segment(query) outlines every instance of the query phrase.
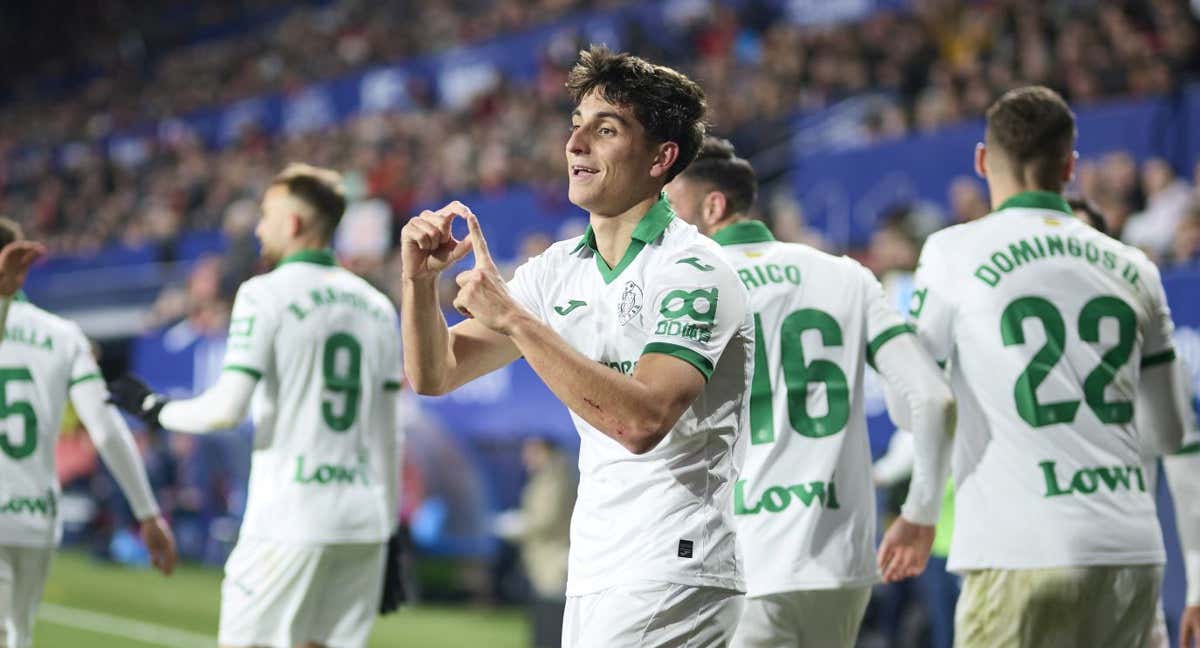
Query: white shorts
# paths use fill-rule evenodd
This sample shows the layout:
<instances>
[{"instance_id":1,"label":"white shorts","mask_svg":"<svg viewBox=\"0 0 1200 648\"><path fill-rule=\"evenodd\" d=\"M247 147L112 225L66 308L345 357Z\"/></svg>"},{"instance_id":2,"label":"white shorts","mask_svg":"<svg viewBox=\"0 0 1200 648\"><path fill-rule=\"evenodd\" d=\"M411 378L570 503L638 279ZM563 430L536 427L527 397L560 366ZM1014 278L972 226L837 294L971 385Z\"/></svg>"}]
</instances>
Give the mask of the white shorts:
<instances>
[{"instance_id":1,"label":"white shorts","mask_svg":"<svg viewBox=\"0 0 1200 648\"><path fill-rule=\"evenodd\" d=\"M27 648L32 645L32 632L39 603L47 580L54 551L53 547L0 546L0 648Z\"/></svg>"},{"instance_id":2,"label":"white shorts","mask_svg":"<svg viewBox=\"0 0 1200 648\"><path fill-rule=\"evenodd\" d=\"M364 646L376 617L382 589L385 549L384 543L319 545L292 545L257 539L240 539L226 563L221 597L219 639L222 646L264 646L287 648L306 642L315 642L331 648L358 648Z\"/></svg>"},{"instance_id":3,"label":"white shorts","mask_svg":"<svg viewBox=\"0 0 1200 648\"><path fill-rule=\"evenodd\" d=\"M966 572L962 592L956 608L955 631L955 648L1075 648L1081 646L1092 648L1125 648L1145 646L1151 635L1162 577L1162 566L1096 566L1018 570L979 570Z\"/></svg>"},{"instance_id":4,"label":"white shorts","mask_svg":"<svg viewBox=\"0 0 1200 648\"><path fill-rule=\"evenodd\" d=\"M747 599L733 642L735 648L773 648L781 646L804 648L853 648L871 593L871 587L784 592Z\"/></svg>"},{"instance_id":5,"label":"white shorts","mask_svg":"<svg viewBox=\"0 0 1200 648\"><path fill-rule=\"evenodd\" d=\"M564 616L562 642L563 648L615 648L650 647L724 648L728 645L739 617L744 598L740 592L724 589L653 582L617 586L592 594L568 597Z\"/></svg>"}]
</instances>

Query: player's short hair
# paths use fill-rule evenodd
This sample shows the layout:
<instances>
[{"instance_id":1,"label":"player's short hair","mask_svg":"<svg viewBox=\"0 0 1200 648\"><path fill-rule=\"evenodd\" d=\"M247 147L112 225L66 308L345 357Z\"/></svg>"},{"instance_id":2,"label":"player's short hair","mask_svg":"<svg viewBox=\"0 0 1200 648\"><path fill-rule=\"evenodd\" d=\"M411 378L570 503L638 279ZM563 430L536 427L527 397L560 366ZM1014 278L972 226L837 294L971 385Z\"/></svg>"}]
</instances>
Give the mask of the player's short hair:
<instances>
[{"instance_id":1,"label":"player's short hair","mask_svg":"<svg viewBox=\"0 0 1200 648\"><path fill-rule=\"evenodd\" d=\"M344 213L347 203L340 174L334 170L322 168L302 163L291 163L274 178L271 185L287 187L290 195L307 204L313 211L317 225L325 241L331 239Z\"/></svg>"},{"instance_id":2,"label":"player's short hair","mask_svg":"<svg viewBox=\"0 0 1200 648\"><path fill-rule=\"evenodd\" d=\"M1081 197L1072 197L1067 199L1068 204L1073 213L1082 213L1087 224L1103 234L1110 235L1106 221L1103 215L1093 203L1085 198Z\"/></svg>"},{"instance_id":3,"label":"player's short hair","mask_svg":"<svg viewBox=\"0 0 1200 648\"><path fill-rule=\"evenodd\" d=\"M24 234L21 225L15 221L6 217L0 217L0 248L14 242L24 240Z\"/></svg>"},{"instance_id":4,"label":"player's short hair","mask_svg":"<svg viewBox=\"0 0 1200 648\"><path fill-rule=\"evenodd\" d=\"M1063 184L1063 171L1071 156L1076 136L1075 116L1059 94L1043 86L1030 86L1007 91L986 112L986 143L989 148L1001 152L1011 164L1013 173L1020 179L1032 177L1040 188L1059 191Z\"/></svg>"},{"instance_id":5,"label":"player's short hair","mask_svg":"<svg viewBox=\"0 0 1200 648\"><path fill-rule=\"evenodd\" d=\"M592 91L597 91L604 100L612 104L630 108L651 139L658 142L675 142L679 148L678 158L668 170L665 182L669 182L692 162L699 150L705 133L706 99L701 87L682 73L668 67L657 65L627 53L615 53L603 46L594 46L580 52L580 58L569 73L566 86L573 100L578 103Z\"/></svg>"},{"instance_id":6,"label":"player's short hair","mask_svg":"<svg viewBox=\"0 0 1200 648\"><path fill-rule=\"evenodd\" d=\"M744 214L754 206L757 196L758 185L755 171L748 161L736 155L733 144L727 140L711 136L706 136L696 158L686 169L683 175L690 179L707 184L724 195L727 203L727 214Z\"/></svg>"}]
</instances>

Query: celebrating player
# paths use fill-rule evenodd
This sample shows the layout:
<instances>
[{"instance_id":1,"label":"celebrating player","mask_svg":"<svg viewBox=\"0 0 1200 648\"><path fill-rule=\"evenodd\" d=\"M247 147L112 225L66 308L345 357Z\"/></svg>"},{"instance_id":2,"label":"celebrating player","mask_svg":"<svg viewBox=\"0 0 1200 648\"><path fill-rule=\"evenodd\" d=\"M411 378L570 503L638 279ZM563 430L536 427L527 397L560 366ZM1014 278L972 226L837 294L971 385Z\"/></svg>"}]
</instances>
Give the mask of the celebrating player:
<instances>
[{"instance_id":1,"label":"celebrating player","mask_svg":"<svg viewBox=\"0 0 1200 648\"><path fill-rule=\"evenodd\" d=\"M1036 645L1141 646L1150 630L1164 562L1162 539L1139 454L1139 433L1152 435L1159 452L1177 449L1187 406L1176 394L1171 320L1157 269L1139 251L1114 241L1075 219L1060 192L1074 169L1075 118L1062 98L1048 88L1027 87L1005 93L988 111L984 144L976 148L976 170L988 183L994 213L978 221L949 228L930 237L922 252L911 313L921 338L938 361L949 361L959 415L954 453L957 516L948 567L966 575L956 619L956 640L965 646Z\"/></svg>"},{"instance_id":2,"label":"celebrating player","mask_svg":"<svg viewBox=\"0 0 1200 648\"><path fill-rule=\"evenodd\" d=\"M853 647L872 586L879 578L875 556L875 509L863 395L863 366L869 362L883 374L898 397L893 413L927 450L915 472L901 524L889 534L882 561L889 580L917 574L927 560L949 464L949 427L953 422L953 399L938 370L886 298L878 281L855 260L832 256L803 245L777 242L765 224L749 217L757 186L754 169L725 141L708 137L697 159L665 189L677 213L719 243L749 293L756 334L756 355L752 382L750 447L735 490L734 513L747 568L747 599L734 644L738 646L774 646Z\"/></svg>"},{"instance_id":3,"label":"celebrating player","mask_svg":"<svg viewBox=\"0 0 1200 648\"><path fill-rule=\"evenodd\" d=\"M716 245L676 217L660 190L692 161L702 142L705 105L701 88L679 73L626 54L594 48L581 54L566 83L577 103L566 145L570 200L590 212L590 226L582 237L559 242L519 268L507 287L496 270L475 215L459 202L415 218L403 229L403 321L406 373L419 393L442 394L523 356L570 411L581 437L579 493L572 520L563 644L568 647L650 645L724 646L739 615L743 583L731 521L738 437L748 423L747 390L753 346L744 290ZM471 318L448 330L437 303L436 276L473 249L476 267L459 275L456 307ZM465 217L471 235L460 242L450 228L456 217Z\"/></svg>"},{"instance_id":4,"label":"celebrating player","mask_svg":"<svg viewBox=\"0 0 1200 648\"><path fill-rule=\"evenodd\" d=\"M48 576L53 552L61 537L59 510L60 487L56 471L55 450L66 405L69 399L109 470L128 499L155 568L170 575L176 560L174 541L169 527L160 515L132 435L117 411L106 402L108 394L86 338L78 326L28 303L17 293L14 304L8 308L5 341L0 347L0 405L6 426L0 431L0 647L23 648L31 645L36 610ZM0 218L0 246L25 256L27 250L40 255L41 246L21 245L21 229L15 222ZM22 260L13 260L25 268L12 274L0 268L0 290L17 288L29 263Z\"/></svg>"},{"instance_id":5,"label":"celebrating player","mask_svg":"<svg viewBox=\"0 0 1200 648\"><path fill-rule=\"evenodd\" d=\"M338 266L328 245L346 206L337 172L294 163L277 176L264 195L257 232L264 258L276 264L274 271L247 281L239 288L232 312L224 369L215 386L194 399L168 402L131 377L114 382L114 400L152 425L197 434L231 427L243 420L254 393L255 438L246 508L238 542L227 562L222 589L219 639L222 646L364 646L380 604L387 539L395 526L398 469L394 390L399 388L401 372L396 315L389 299L362 279Z\"/></svg>"}]
</instances>

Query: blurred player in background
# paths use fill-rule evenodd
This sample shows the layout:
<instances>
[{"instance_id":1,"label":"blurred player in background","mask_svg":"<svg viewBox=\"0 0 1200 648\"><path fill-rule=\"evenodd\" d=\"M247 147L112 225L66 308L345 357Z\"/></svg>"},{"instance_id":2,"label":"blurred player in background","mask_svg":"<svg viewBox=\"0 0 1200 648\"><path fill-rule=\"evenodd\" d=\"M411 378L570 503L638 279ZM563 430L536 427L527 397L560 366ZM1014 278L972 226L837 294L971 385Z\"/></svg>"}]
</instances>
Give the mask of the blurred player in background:
<instances>
[{"instance_id":1,"label":"blurred player in background","mask_svg":"<svg viewBox=\"0 0 1200 648\"><path fill-rule=\"evenodd\" d=\"M754 170L726 141L707 137L698 158L666 188L676 213L718 242L749 292L756 333L756 357L752 382L750 447L735 491L734 510L740 543L747 566L747 603L733 644L746 647L803 646L830 648L853 647L872 587L879 579L875 549L875 503L861 379L867 362L878 369L898 396L892 415L914 433L926 464L916 467L901 519L887 537L880 559L889 581L918 574L927 560L947 474L954 403L948 386L869 271L848 257L835 257L806 246L776 241L765 224L749 216L758 189Z\"/></svg>"},{"instance_id":2,"label":"blurred player in background","mask_svg":"<svg viewBox=\"0 0 1200 648\"><path fill-rule=\"evenodd\" d=\"M579 493L572 520L563 644L570 647L656 645L726 646L741 610L743 581L733 533L732 494L737 472L739 433L748 426L748 385L754 337L743 288L717 245L677 218L660 190L695 158L704 134L705 101L701 88L677 72L625 54L594 48L584 52L566 82L577 104L566 145L570 201L590 212L590 226L583 236L558 242L520 267L507 287L493 265L475 215L459 202L412 219L402 232L405 372L418 393L443 394L523 356L570 411L581 437ZM476 267L459 275L456 307L471 318L448 330L437 303L436 277L472 249ZM454 239L450 226L456 217L466 217L471 235L464 242Z\"/></svg>"},{"instance_id":3,"label":"blurred player in background","mask_svg":"<svg viewBox=\"0 0 1200 648\"><path fill-rule=\"evenodd\" d=\"M1157 269L1137 250L1114 241L1074 218L1061 191L1074 169L1075 120L1064 100L1048 88L1027 87L1005 93L988 111L985 141L976 151L976 170L989 184L993 215L932 234L923 247L911 312L921 338L936 360L950 363L951 383L959 406L954 455L957 517L948 567L966 576L957 610L956 641L963 646L1021 645L1140 646L1150 633L1165 557L1153 500L1141 462L1142 434L1150 434L1159 453L1178 448L1188 406L1177 395L1171 320Z\"/></svg>"},{"instance_id":4,"label":"blurred player in background","mask_svg":"<svg viewBox=\"0 0 1200 648\"><path fill-rule=\"evenodd\" d=\"M387 541L395 528L398 465L394 391L400 388L401 368L395 311L389 299L362 279L339 267L328 245L346 205L337 172L294 163L277 176L263 196L257 232L264 256L276 269L241 284L233 307L224 370L214 386L194 399L169 402L130 376L114 382L114 400L152 425L192 434L231 428L244 419L254 394L255 439L245 514L236 546L227 561L222 589L219 639L222 646L365 646L380 603Z\"/></svg>"},{"instance_id":5,"label":"blurred player in background","mask_svg":"<svg viewBox=\"0 0 1200 648\"><path fill-rule=\"evenodd\" d=\"M0 259L0 290L11 290L4 299L16 302L6 308L5 336L0 348L0 414L4 422L0 432L0 648L24 648L31 645L36 611L49 571L53 552L61 538L60 495L55 456L62 418L69 399L98 451L129 502L154 566L166 575L172 572L176 559L174 538L156 503L134 439L117 410L107 403L108 393L85 336L77 325L30 304L17 292L24 270L14 277ZM19 250L9 244L22 238L20 226L9 219L0 219L0 246Z\"/></svg>"}]
</instances>

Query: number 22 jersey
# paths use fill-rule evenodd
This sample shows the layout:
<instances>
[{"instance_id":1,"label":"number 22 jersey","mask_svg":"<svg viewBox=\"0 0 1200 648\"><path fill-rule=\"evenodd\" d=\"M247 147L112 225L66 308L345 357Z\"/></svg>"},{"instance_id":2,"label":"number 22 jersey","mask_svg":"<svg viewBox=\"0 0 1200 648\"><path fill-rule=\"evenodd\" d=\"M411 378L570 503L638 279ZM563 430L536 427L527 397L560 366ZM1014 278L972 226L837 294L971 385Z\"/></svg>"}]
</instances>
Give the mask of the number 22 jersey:
<instances>
[{"instance_id":1,"label":"number 22 jersey","mask_svg":"<svg viewBox=\"0 0 1200 648\"><path fill-rule=\"evenodd\" d=\"M922 341L939 362L949 361L958 414L953 463L956 486L956 521L949 560L951 570L1052 568L1070 566L1155 564L1164 562L1163 545L1149 483L1141 465L1134 411L1141 369L1175 359L1171 341L1172 324L1158 272L1141 252L1107 237L1074 218L1062 196L1047 192L1017 194L988 217L933 234L923 248L910 312Z\"/></svg>"}]
</instances>

